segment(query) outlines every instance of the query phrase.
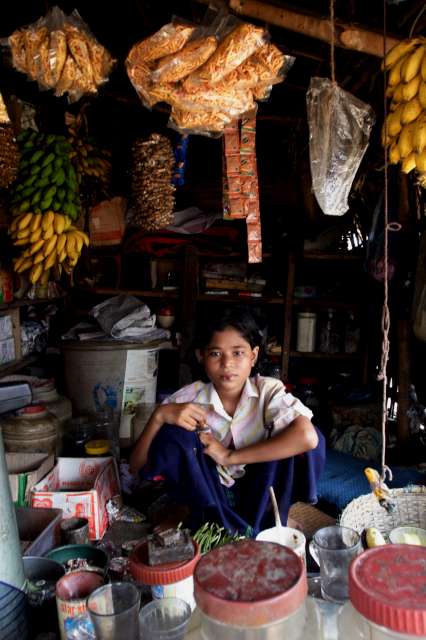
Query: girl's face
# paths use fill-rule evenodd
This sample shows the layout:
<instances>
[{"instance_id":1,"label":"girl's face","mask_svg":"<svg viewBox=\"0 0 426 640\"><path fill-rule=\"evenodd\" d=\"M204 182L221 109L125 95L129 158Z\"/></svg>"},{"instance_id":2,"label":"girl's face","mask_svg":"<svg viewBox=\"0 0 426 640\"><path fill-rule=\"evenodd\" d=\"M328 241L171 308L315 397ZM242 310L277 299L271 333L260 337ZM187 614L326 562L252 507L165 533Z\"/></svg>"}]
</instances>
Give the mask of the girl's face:
<instances>
[{"instance_id":1,"label":"girl's face","mask_svg":"<svg viewBox=\"0 0 426 640\"><path fill-rule=\"evenodd\" d=\"M259 347L252 348L245 338L234 328L229 327L213 334L210 344L201 352L197 354L205 369L207 375L215 387L218 394L235 395L241 392L258 356Z\"/></svg>"}]
</instances>

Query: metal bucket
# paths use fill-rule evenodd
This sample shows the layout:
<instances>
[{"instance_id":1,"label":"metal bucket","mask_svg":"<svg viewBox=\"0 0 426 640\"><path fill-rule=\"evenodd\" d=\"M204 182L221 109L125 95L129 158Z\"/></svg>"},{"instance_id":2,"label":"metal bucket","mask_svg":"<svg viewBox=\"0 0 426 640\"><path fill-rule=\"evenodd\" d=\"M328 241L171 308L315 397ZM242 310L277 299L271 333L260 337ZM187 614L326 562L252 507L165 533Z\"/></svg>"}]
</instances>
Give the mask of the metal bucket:
<instances>
[{"instance_id":1,"label":"metal bucket","mask_svg":"<svg viewBox=\"0 0 426 640\"><path fill-rule=\"evenodd\" d=\"M0 636L1 640L26 640L28 636L27 601L26 593L6 583L0 582Z\"/></svg>"},{"instance_id":2,"label":"metal bucket","mask_svg":"<svg viewBox=\"0 0 426 640\"><path fill-rule=\"evenodd\" d=\"M83 616L87 614L87 599L90 594L104 583L103 577L96 573L88 571L76 571L66 575L58 581L56 588L56 598L60 632L62 640L66 640L67 636L67 632L74 623L76 618Z\"/></svg>"},{"instance_id":3,"label":"metal bucket","mask_svg":"<svg viewBox=\"0 0 426 640\"><path fill-rule=\"evenodd\" d=\"M67 397L72 400L74 413L93 412L101 410L105 403L120 414L120 438L131 438L131 421L139 405L155 403L157 381L158 349L143 347L140 343L124 342L104 342L90 341L83 344L74 342L63 345L65 369L65 381Z\"/></svg>"}]
</instances>

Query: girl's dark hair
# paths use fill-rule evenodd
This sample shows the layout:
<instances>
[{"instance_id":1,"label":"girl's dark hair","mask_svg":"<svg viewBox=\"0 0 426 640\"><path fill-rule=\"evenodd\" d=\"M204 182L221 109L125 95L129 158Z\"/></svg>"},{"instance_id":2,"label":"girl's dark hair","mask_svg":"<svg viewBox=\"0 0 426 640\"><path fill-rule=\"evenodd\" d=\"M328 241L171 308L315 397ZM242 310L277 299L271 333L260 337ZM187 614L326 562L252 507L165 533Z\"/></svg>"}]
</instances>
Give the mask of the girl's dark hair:
<instances>
[{"instance_id":1,"label":"girl's dark hair","mask_svg":"<svg viewBox=\"0 0 426 640\"><path fill-rule=\"evenodd\" d=\"M195 339L195 347L201 350L205 349L211 341L214 333L222 331L229 327L234 329L239 332L242 336L250 345L253 348L262 344L262 335L254 318L248 309L242 306L236 306L223 309L212 316L205 318L198 328Z\"/></svg>"}]
</instances>

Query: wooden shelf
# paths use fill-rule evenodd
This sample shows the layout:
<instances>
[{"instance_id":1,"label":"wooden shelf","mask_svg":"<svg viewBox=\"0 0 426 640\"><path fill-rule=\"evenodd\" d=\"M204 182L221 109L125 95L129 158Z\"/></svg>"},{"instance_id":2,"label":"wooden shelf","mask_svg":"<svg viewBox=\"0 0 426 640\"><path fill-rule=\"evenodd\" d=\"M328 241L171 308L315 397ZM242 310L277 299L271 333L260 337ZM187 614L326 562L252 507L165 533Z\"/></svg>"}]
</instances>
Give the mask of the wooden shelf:
<instances>
[{"instance_id":1,"label":"wooden shelf","mask_svg":"<svg viewBox=\"0 0 426 640\"><path fill-rule=\"evenodd\" d=\"M15 300L13 302L0 304L0 312L1 312L26 306L30 306L40 304L54 303L66 297L68 294L63 294L62 296L58 296L54 298L41 298L31 299L27 298Z\"/></svg>"},{"instance_id":2,"label":"wooden shelf","mask_svg":"<svg viewBox=\"0 0 426 640\"><path fill-rule=\"evenodd\" d=\"M267 304L284 305L284 298L278 297L269 297L267 296L257 297L228 295L200 294L196 297L196 301L209 301L230 303L251 304Z\"/></svg>"},{"instance_id":3,"label":"wooden shelf","mask_svg":"<svg viewBox=\"0 0 426 640\"><path fill-rule=\"evenodd\" d=\"M290 357L298 358L321 359L349 360L356 360L362 358L361 354L355 353L356 354L336 353L310 352L290 351Z\"/></svg>"},{"instance_id":4,"label":"wooden shelf","mask_svg":"<svg viewBox=\"0 0 426 640\"><path fill-rule=\"evenodd\" d=\"M128 289L104 288L95 287L93 288L80 287L79 291L91 294L106 295L118 295L123 294L132 295L137 297L164 298L172 298L177 299L179 296L179 291L148 290Z\"/></svg>"},{"instance_id":5,"label":"wooden shelf","mask_svg":"<svg viewBox=\"0 0 426 640\"><path fill-rule=\"evenodd\" d=\"M349 261L356 262L362 261L366 258L362 254L340 253L330 253L319 251L307 251L303 253L303 258L307 260L339 261Z\"/></svg>"},{"instance_id":6,"label":"wooden shelf","mask_svg":"<svg viewBox=\"0 0 426 640\"><path fill-rule=\"evenodd\" d=\"M351 302L313 298L293 298L293 306L302 306L307 308L309 307L323 309L346 310L359 310L361 307L361 302Z\"/></svg>"},{"instance_id":7,"label":"wooden shelf","mask_svg":"<svg viewBox=\"0 0 426 640\"><path fill-rule=\"evenodd\" d=\"M20 359L16 360L0 365L0 377L2 377L13 374L15 372L35 362L38 358L40 354L33 354Z\"/></svg>"}]
</instances>

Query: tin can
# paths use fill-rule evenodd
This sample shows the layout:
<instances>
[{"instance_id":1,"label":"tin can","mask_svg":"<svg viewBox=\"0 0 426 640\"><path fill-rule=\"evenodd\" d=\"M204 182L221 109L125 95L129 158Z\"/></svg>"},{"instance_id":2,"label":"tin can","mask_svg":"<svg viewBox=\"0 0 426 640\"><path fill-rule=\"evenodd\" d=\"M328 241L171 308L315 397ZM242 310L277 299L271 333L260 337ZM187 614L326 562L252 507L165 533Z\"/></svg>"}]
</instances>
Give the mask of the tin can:
<instances>
[{"instance_id":1,"label":"tin can","mask_svg":"<svg viewBox=\"0 0 426 640\"><path fill-rule=\"evenodd\" d=\"M77 571L66 575L57 582L56 589L56 597L60 634L62 640L67 640L67 632L75 622L76 618L87 615L87 598L90 594L104 583L103 577L96 573L89 571Z\"/></svg>"}]
</instances>

